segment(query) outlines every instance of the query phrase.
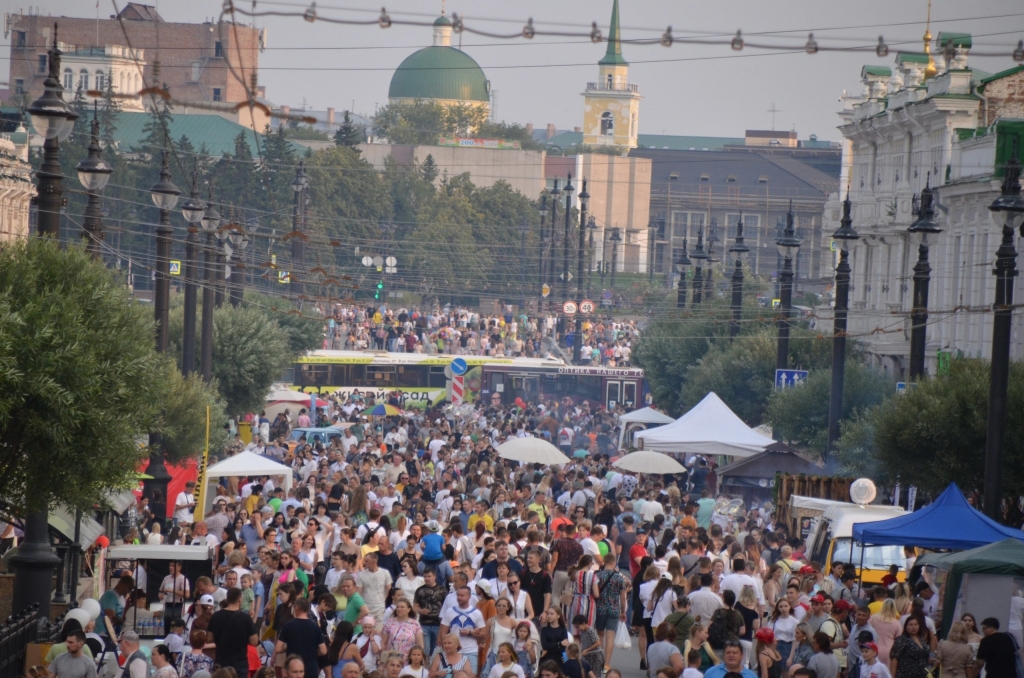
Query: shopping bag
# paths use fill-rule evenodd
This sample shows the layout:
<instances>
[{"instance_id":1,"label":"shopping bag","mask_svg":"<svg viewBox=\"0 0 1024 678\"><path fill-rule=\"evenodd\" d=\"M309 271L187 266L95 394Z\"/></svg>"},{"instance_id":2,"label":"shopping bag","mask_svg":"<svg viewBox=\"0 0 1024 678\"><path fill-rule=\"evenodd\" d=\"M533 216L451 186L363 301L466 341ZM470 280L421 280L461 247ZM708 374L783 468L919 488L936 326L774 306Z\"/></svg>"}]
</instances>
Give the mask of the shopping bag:
<instances>
[{"instance_id":1,"label":"shopping bag","mask_svg":"<svg viewBox=\"0 0 1024 678\"><path fill-rule=\"evenodd\" d=\"M630 637L627 629L625 623L619 623L614 642L616 648L621 649L630 649L631 645Z\"/></svg>"}]
</instances>

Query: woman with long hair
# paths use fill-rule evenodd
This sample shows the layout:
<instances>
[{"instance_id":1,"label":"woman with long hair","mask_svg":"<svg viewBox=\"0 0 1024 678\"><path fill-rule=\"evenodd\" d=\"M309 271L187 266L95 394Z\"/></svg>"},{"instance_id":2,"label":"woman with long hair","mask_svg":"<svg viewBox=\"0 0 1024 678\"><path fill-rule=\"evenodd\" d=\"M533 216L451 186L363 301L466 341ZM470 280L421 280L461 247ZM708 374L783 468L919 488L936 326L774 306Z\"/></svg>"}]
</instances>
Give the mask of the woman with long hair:
<instances>
[{"instance_id":1,"label":"woman with long hair","mask_svg":"<svg viewBox=\"0 0 1024 678\"><path fill-rule=\"evenodd\" d=\"M708 642L708 632L707 627L703 624L698 622L693 624L690 629L690 637L685 641L682 654L687 657L691 650L698 651L701 657L701 662L699 669L702 673L712 666L718 664L720 661Z\"/></svg>"},{"instance_id":2,"label":"woman with long hair","mask_svg":"<svg viewBox=\"0 0 1024 678\"><path fill-rule=\"evenodd\" d=\"M979 644L982 638L979 627L973 614L969 613L964 613L961 617L960 621L964 623L967 636L967 642L972 645L975 652L977 651L977 644Z\"/></svg>"},{"instance_id":3,"label":"woman with long hair","mask_svg":"<svg viewBox=\"0 0 1024 678\"><path fill-rule=\"evenodd\" d=\"M412 647L424 645L422 628L417 620L411 604L406 598L399 598L394 605L394 615L384 623L382 634L383 641L382 646L383 651L393 650L399 652L404 658Z\"/></svg>"},{"instance_id":4,"label":"woman with long hair","mask_svg":"<svg viewBox=\"0 0 1024 678\"><path fill-rule=\"evenodd\" d=\"M782 581L783 572L782 567L776 564L772 564L767 570L762 587L765 600L767 606L774 608L777 602L784 597L784 591Z\"/></svg>"},{"instance_id":5,"label":"woman with long hair","mask_svg":"<svg viewBox=\"0 0 1024 678\"><path fill-rule=\"evenodd\" d=\"M512 647L512 660L514 661L516 657L515 651L511 644L515 641L516 620L511 616L512 605L507 597L501 597L495 600L495 615L488 621L488 644L489 650L484 668L481 672L481 676L487 676L492 668L498 660L498 649L505 644Z\"/></svg>"},{"instance_id":6,"label":"woman with long hair","mask_svg":"<svg viewBox=\"0 0 1024 678\"><path fill-rule=\"evenodd\" d=\"M642 573L643 583L639 585L639 612L641 616L640 633L644 635L638 638L642 669L647 669L646 648L655 642L654 639L652 622L653 610L651 603L653 592L661 578L659 569L651 563ZM636 615L637 608L633 607Z\"/></svg>"},{"instance_id":7,"label":"woman with long hair","mask_svg":"<svg viewBox=\"0 0 1024 678\"><path fill-rule=\"evenodd\" d=\"M368 519L369 502L367 492L364 486L360 483L353 488L348 511L351 526L358 527L366 523Z\"/></svg>"},{"instance_id":8,"label":"woman with long hair","mask_svg":"<svg viewBox=\"0 0 1024 678\"><path fill-rule=\"evenodd\" d=\"M572 583L572 598L568 612L568 620L572 620L578 615L586 617L588 626L593 626L595 617L596 609L593 593L594 572L593 567L593 556L589 554L584 554L574 567L570 567L568 573L569 579ZM570 623L569 630L573 635L577 633Z\"/></svg>"},{"instance_id":9,"label":"woman with long hair","mask_svg":"<svg viewBox=\"0 0 1024 678\"><path fill-rule=\"evenodd\" d=\"M897 610L901 617L910 613L912 608L913 594L911 587L907 582L899 582L895 588L895 602Z\"/></svg>"},{"instance_id":10,"label":"woman with long hair","mask_svg":"<svg viewBox=\"0 0 1024 678\"><path fill-rule=\"evenodd\" d=\"M796 629L799 623L797 619L791 614L792 610L790 602L784 597L775 602L770 619L770 623L766 623L765 628L771 627L776 643L776 648L784 663L789 659L795 638Z\"/></svg>"},{"instance_id":11,"label":"woman with long hair","mask_svg":"<svg viewBox=\"0 0 1024 678\"><path fill-rule=\"evenodd\" d=\"M334 636L328 649L328 658L332 666L332 678L341 678L342 670L348 663L354 662L360 667L360 671L364 671L365 667L358 648L353 642L354 627L352 623L345 621L339 621L335 628Z\"/></svg>"},{"instance_id":12,"label":"woman with long hair","mask_svg":"<svg viewBox=\"0 0 1024 678\"><path fill-rule=\"evenodd\" d=\"M815 652L812 644L813 632L809 624L805 623L801 623L797 627L794 634L795 639L788 659L786 663L791 676L798 669L806 667L807 663L813 656Z\"/></svg>"},{"instance_id":13,"label":"woman with long hair","mask_svg":"<svg viewBox=\"0 0 1024 678\"><path fill-rule=\"evenodd\" d=\"M923 613L919 610L914 610L904 622L903 633L896 638L890 651L889 668L893 678L925 678L931 662L930 654L934 640L926 624Z\"/></svg>"},{"instance_id":14,"label":"woman with long hair","mask_svg":"<svg viewBox=\"0 0 1024 678\"><path fill-rule=\"evenodd\" d=\"M878 613L870 616L869 623L876 633L876 643L878 647L878 660L888 667L890 659L890 651L897 637L901 635L903 631L896 605L894 599L886 599Z\"/></svg>"},{"instance_id":15,"label":"woman with long hair","mask_svg":"<svg viewBox=\"0 0 1024 678\"><path fill-rule=\"evenodd\" d=\"M572 642L572 638L563 622L562 613L556 606L551 606L541 617L542 628L540 629L541 651L541 673L545 662L551 661L561 663L563 653L568 646Z\"/></svg>"},{"instance_id":16,"label":"woman with long hair","mask_svg":"<svg viewBox=\"0 0 1024 678\"><path fill-rule=\"evenodd\" d=\"M668 615L674 611L676 597L676 593L671 579L659 576L656 584L651 593L650 599L647 604L651 614L651 628L656 629Z\"/></svg>"},{"instance_id":17,"label":"woman with long hair","mask_svg":"<svg viewBox=\"0 0 1024 678\"><path fill-rule=\"evenodd\" d=\"M941 675L945 678L967 678L970 668L974 661L974 652L968 643L968 634L966 625L960 620L952 624L946 639L940 641L937 645L935 653L936 661L941 668Z\"/></svg>"},{"instance_id":18,"label":"woman with long hair","mask_svg":"<svg viewBox=\"0 0 1024 678\"><path fill-rule=\"evenodd\" d=\"M668 559L667 568L667 574L669 575L672 585L681 587L685 589L687 584L685 576L681 566L681 562L678 556L673 556Z\"/></svg>"},{"instance_id":19,"label":"woman with long hair","mask_svg":"<svg viewBox=\"0 0 1024 678\"><path fill-rule=\"evenodd\" d=\"M316 546L314 533L310 532L306 532L302 537L302 544L299 551L297 565L308 574L314 573L319 562Z\"/></svg>"},{"instance_id":20,"label":"woman with long hair","mask_svg":"<svg viewBox=\"0 0 1024 678\"><path fill-rule=\"evenodd\" d=\"M757 660L758 672L758 678L781 678L784 672L784 668L781 654L777 647L777 642L774 632L769 628L765 627L758 630L754 635L755 642L754 655Z\"/></svg>"}]
</instances>

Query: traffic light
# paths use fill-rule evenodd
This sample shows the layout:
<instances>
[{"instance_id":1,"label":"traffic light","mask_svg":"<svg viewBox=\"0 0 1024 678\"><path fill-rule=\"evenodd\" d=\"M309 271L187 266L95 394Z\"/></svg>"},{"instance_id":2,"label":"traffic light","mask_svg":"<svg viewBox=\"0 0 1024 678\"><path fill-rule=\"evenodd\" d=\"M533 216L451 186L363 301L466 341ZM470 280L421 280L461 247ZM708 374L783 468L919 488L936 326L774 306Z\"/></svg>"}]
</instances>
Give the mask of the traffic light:
<instances>
[{"instance_id":1,"label":"traffic light","mask_svg":"<svg viewBox=\"0 0 1024 678\"><path fill-rule=\"evenodd\" d=\"M375 295L375 300L379 300L383 293L384 283L383 279L377 283Z\"/></svg>"}]
</instances>

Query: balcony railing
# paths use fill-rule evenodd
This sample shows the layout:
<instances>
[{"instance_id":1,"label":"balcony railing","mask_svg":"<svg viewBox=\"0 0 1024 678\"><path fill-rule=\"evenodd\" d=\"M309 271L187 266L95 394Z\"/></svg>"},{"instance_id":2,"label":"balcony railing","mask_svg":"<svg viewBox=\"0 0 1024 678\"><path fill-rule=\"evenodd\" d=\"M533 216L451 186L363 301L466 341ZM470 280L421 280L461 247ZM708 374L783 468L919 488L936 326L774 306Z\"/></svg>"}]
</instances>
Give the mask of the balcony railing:
<instances>
[{"instance_id":1,"label":"balcony railing","mask_svg":"<svg viewBox=\"0 0 1024 678\"><path fill-rule=\"evenodd\" d=\"M619 91L638 92L638 84L623 84L619 83L609 84L605 82L588 82L586 89L589 91L595 90L600 91Z\"/></svg>"}]
</instances>

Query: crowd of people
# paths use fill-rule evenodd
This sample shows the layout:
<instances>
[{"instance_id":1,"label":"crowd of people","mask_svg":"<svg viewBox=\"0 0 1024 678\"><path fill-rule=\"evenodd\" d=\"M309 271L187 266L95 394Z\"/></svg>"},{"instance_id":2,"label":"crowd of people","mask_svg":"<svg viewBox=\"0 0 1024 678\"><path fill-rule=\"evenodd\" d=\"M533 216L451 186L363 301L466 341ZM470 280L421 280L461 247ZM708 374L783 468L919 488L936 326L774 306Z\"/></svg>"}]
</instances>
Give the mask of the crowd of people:
<instances>
[{"instance_id":1,"label":"crowd of people","mask_svg":"<svg viewBox=\"0 0 1024 678\"><path fill-rule=\"evenodd\" d=\"M1015 678L1018 641L990 617L979 621L967 609L939 643L936 585L909 559L894 578L874 587L860 583L851 563L837 563L828 571L805 556L803 542L765 506L724 513L713 465L699 456L687 460L688 474L647 476L616 470L618 417L601 407L565 399L520 408L495 402L364 422L359 410L333 401L326 416L340 419L341 436L326 443L303 441L282 453L292 462L293 486L285 492L282 477L223 479L210 510L198 521L191 485L175 499L171 521L141 503L122 532L124 540L207 547L211 574L190 579L173 561L158 588L162 641L150 650L138 644L153 619L145 561L109 562L118 582L99 602L115 634L66 622L62 648L49 661L55 678L89 678L81 640L95 631L126 658L121 678L146 678L152 668L163 678L621 678L621 647L638 644L641 671L653 678L929 678L939 666L944 678ZM496 451L505 440L533 435L548 437L571 456L570 464L550 467L503 460Z\"/></svg>"},{"instance_id":2,"label":"crowd of people","mask_svg":"<svg viewBox=\"0 0 1024 678\"><path fill-rule=\"evenodd\" d=\"M424 312L417 308L361 307L337 305L330 310L324 348L335 350L371 350L412 353L517 357L543 357L561 350L571 350L575 341L572 325L560 334L556 314L547 314L532 318L526 313L516 314L511 306L500 303L501 313L483 314L467 308L446 307ZM583 343L581 353L581 364L629 366L632 346L639 333L635 322L587 317L582 324ZM543 339L552 336L559 336L557 344Z\"/></svg>"}]
</instances>

